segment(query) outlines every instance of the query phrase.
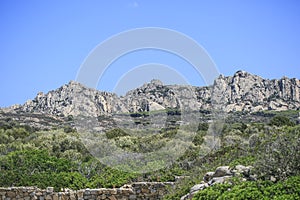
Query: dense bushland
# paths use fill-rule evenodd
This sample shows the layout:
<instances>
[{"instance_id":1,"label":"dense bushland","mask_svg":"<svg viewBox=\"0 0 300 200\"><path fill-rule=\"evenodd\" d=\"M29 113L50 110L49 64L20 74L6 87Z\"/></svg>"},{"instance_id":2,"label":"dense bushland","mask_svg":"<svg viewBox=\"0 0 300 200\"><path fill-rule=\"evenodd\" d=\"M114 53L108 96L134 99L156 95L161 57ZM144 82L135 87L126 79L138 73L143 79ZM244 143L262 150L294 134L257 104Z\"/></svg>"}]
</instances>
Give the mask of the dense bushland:
<instances>
[{"instance_id":1,"label":"dense bushland","mask_svg":"<svg viewBox=\"0 0 300 200\"><path fill-rule=\"evenodd\" d=\"M218 185L204 190L195 196L195 199L240 199L244 197L249 199L258 198L273 199L296 198L295 194L299 194L300 156L300 125L296 125L295 120L286 113L272 114L268 122L261 123L233 120L224 124L217 124L212 128L208 122L199 122L198 129L194 134L194 138L186 150L172 165L166 166L159 170L142 174L125 172L105 166L92 156L80 140L79 134L73 128L69 127L44 131L21 125L9 119L0 122L0 186L37 186L41 188L52 186L57 190L63 188L80 189L78 188L119 187L126 183L134 181L175 181L174 177L183 175L188 177L178 184L175 190L170 189L170 194L165 199L178 199L189 191L190 187L200 182L204 174L208 171L214 170L217 166L226 165L233 166L238 164L247 165L253 165L258 178L258 182L247 182L239 183L237 179L232 185ZM154 134L147 134L147 130L140 130L140 137L138 133L130 134L130 130L112 129L106 132L106 137L117 146L127 151L144 153L154 151L161 148L179 134L185 134L189 127L178 133L178 129L175 127L171 129L163 129ZM217 129L218 133L214 133Z\"/></svg>"}]
</instances>

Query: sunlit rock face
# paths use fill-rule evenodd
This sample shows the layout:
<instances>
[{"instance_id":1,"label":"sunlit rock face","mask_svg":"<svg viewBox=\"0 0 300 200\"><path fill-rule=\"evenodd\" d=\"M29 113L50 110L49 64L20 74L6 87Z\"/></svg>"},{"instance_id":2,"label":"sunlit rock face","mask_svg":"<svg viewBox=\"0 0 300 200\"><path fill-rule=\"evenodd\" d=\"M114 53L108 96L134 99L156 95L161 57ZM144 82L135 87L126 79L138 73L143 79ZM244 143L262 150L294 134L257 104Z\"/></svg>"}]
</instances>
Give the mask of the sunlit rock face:
<instances>
[{"instance_id":1,"label":"sunlit rock face","mask_svg":"<svg viewBox=\"0 0 300 200\"><path fill-rule=\"evenodd\" d=\"M209 86L201 87L181 85L164 85L160 80L153 80L136 89L130 91L124 96L120 97L113 93L100 91L90 88L88 88L81 84L73 81L55 90L50 91L45 94L41 92L32 100L28 100L24 105L14 105L8 108L2 109L2 111L7 112L21 111L24 112L48 114L56 116L73 116L84 115L93 117L118 113L125 113L146 112L173 108L189 110L221 110L225 112L236 111L256 112L262 110L277 110L300 109L300 81L295 78L291 78L284 77L278 80L270 80L242 71L238 71L232 76L225 77L221 75L215 80L213 85Z\"/></svg>"}]
</instances>

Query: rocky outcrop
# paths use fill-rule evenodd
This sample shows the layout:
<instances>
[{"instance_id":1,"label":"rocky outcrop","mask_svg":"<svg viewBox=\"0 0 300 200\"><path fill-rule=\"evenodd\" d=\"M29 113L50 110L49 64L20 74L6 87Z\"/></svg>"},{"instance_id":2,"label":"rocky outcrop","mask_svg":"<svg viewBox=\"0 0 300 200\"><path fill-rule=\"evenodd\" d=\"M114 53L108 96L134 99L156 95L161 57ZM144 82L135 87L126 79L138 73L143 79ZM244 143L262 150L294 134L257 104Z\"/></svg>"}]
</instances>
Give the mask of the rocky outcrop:
<instances>
[{"instance_id":1,"label":"rocky outcrop","mask_svg":"<svg viewBox=\"0 0 300 200\"><path fill-rule=\"evenodd\" d=\"M94 89L88 88L76 82L72 81L67 84L61 87L56 90L51 91L46 94L39 92L37 96L32 100L28 100L24 105L20 107L20 110L24 112L36 112L60 116L60 115L64 116L73 115L73 116L82 115L94 116L103 115L114 112L129 112L126 108L122 107L122 104L118 96L112 93L105 92L101 92Z\"/></svg>"},{"instance_id":2,"label":"rocky outcrop","mask_svg":"<svg viewBox=\"0 0 300 200\"><path fill-rule=\"evenodd\" d=\"M193 196L198 192L206 188L216 184L229 183L230 183L230 179L233 177L237 177L241 178L242 181L250 181L256 180L256 175L253 174L251 170L254 168L251 166L248 166L238 165L232 168L228 166L221 166L217 168L214 172L207 172L203 177L203 181L199 184L194 185L190 190L190 192L182 197L181 196L181 200L185 200L192 199Z\"/></svg>"},{"instance_id":3,"label":"rocky outcrop","mask_svg":"<svg viewBox=\"0 0 300 200\"><path fill-rule=\"evenodd\" d=\"M55 90L51 91L46 94L41 92L32 100L28 100L24 105L14 106L1 110L4 112L16 112L39 113L57 116L75 116L84 115L93 117L121 113L128 113L145 112L173 108L189 110L221 110L225 112L238 111L254 112L264 110L277 110L300 109L300 81L294 78L292 79L285 77L279 80L270 80L242 71L238 71L232 76L225 77L221 75L217 78L212 86L202 87L171 85L164 85L159 80L154 80L138 88L128 92L125 96L119 97L115 94L107 92L101 92L97 90L89 88L73 81Z\"/></svg>"},{"instance_id":4,"label":"rocky outcrop","mask_svg":"<svg viewBox=\"0 0 300 200\"><path fill-rule=\"evenodd\" d=\"M217 102L223 102L223 107L225 111L244 111L253 112L263 110L278 110L299 109L300 105L300 81L294 78L292 79L285 77L279 80L272 80L264 79L258 76L248 73L244 71L237 71L233 77L227 77L221 76L215 80L214 86L214 96Z\"/></svg>"}]
</instances>

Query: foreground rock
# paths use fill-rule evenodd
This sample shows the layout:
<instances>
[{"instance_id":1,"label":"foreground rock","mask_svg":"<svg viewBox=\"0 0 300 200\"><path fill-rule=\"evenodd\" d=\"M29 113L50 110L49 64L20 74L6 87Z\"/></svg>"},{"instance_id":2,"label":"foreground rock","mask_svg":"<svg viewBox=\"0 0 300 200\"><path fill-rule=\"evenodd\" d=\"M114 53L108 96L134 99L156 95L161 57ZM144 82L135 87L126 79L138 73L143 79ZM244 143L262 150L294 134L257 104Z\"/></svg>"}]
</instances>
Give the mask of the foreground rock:
<instances>
[{"instance_id":1,"label":"foreground rock","mask_svg":"<svg viewBox=\"0 0 300 200\"><path fill-rule=\"evenodd\" d=\"M253 167L249 166L238 165L232 168L228 166L221 166L217 168L214 172L208 172L204 175L203 180L200 184L195 185L191 188L189 193L180 198L182 199L180 200L185 200L192 199L195 194L200 191L206 188L216 184L230 183L230 179L233 177L237 177L241 178L241 180L245 181L252 180L256 180L256 175L252 174L251 171Z\"/></svg>"}]
</instances>

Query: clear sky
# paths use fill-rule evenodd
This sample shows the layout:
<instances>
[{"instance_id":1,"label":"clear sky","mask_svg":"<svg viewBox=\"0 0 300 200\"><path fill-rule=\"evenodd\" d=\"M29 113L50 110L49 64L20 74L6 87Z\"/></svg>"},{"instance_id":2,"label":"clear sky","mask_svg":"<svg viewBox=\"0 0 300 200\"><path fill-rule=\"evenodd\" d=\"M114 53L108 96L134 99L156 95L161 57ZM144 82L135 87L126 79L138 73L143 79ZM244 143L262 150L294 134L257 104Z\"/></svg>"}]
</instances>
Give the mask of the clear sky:
<instances>
[{"instance_id":1,"label":"clear sky","mask_svg":"<svg viewBox=\"0 0 300 200\"><path fill-rule=\"evenodd\" d=\"M1 69L0 96L0 107L7 106L18 103L22 104L28 99L32 99L40 91L45 92L57 88L71 80L75 80L78 71L85 58L97 45L113 35L130 29L146 27L161 27L175 30L187 35L204 47L216 64L221 74L230 75L240 69L271 79L284 76L300 78L300 1L286 0L209 0L205 1L197 0L184 1L134 0L105 1L97 0L42 0L0 0L0 65ZM97 88L104 90L113 90L122 74L118 73L122 67L128 71L147 63L158 63L175 69L194 85L199 85L203 84L179 57L160 51L149 50L141 52L137 52L124 56L112 64L111 71L106 73L106 82ZM140 84L138 78L133 83ZM143 81L148 81L149 77L145 77Z\"/></svg>"}]
</instances>

